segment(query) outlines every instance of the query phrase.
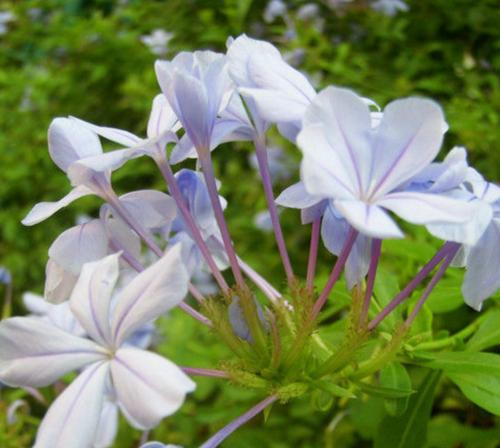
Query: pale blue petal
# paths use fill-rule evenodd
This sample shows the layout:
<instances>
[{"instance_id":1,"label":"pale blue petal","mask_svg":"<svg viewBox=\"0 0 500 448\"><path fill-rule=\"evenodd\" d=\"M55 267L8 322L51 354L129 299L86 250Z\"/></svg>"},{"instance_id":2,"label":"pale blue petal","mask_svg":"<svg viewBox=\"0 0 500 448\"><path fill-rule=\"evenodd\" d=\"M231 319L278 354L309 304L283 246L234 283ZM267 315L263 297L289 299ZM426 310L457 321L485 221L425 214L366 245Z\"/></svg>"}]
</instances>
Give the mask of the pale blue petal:
<instances>
[{"instance_id":1,"label":"pale blue petal","mask_svg":"<svg viewBox=\"0 0 500 448\"><path fill-rule=\"evenodd\" d=\"M164 133L175 129L178 120L176 115L166 98L164 94L157 94L153 100L152 109L147 127L147 135L150 139L158 137Z\"/></svg>"},{"instance_id":2,"label":"pale blue petal","mask_svg":"<svg viewBox=\"0 0 500 448\"><path fill-rule=\"evenodd\" d=\"M210 138L216 115L208 116L209 106L209 100L207 92L200 80L188 74L184 73L174 72L172 81L171 92L164 92L182 124L184 129L196 148L205 150L210 147Z\"/></svg>"},{"instance_id":3,"label":"pale blue petal","mask_svg":"<svg viewBox=\"0 0 500 448\"><path fill-rule=\"evenodd\" d=\"M115 286L119 275L119 261L120 253L116 253L108 256L98 261L87 263L83 266L81 273L71 295L70 302L71 309L77 319L93 340L104 346L110 346L112 342L110 323L110 311L112 295Z\"/></svg>"},{"instance_id":4,"label":"pale blue petal","mask_svg":"<svg viewBox=\"0 0 500 448\"><path fill-rule=\"evenodd\" d=\"M467 259L467 263L462 290L466 303L478 311L482 308L482 302L495 293L500 287L500 219L494 219L486 230L479 242L471 249Z\"/></svg>"},{"instance_id":5,"label":"pale blue petal","mask_svg":"<svg viewBox=\"0 0 500 448\"><path fill-rule=\"evenodd\" d=\"M0 322L0 380L8 385L26 387L42 387L51 384L66 373L98 361L106 359L107 353L102 347L89 340L72 335L36 317L13 317Z\"/></svg>"},{"instance_id":6,"label":"pale blue petal","mask_svg":"<svg viewBox=\"0 0 500 448\"><path fill-rule=\"evenodd\" d=\"M61 394L50 407L40 425L35 442L34 448L89 448L95 439L102 407L105 387L109 369L109 363L97 363L84 370Z\"/></svg>"},{"instance_id":7,"label":"pale blue petal","mask_svg":"<svg viewBox=\"0 0 500 448\"><path fill-rule=\"evenodd\" d=\"M384 114L381 122L377 129L373 145L373 169L370 176L371 183L370 194L373 198L378 198L395 189L403 183L420 172L436 157L442 143L445 126L444 115L438 104L430 100L415 98L392 101L384 110Z\"/></svg>"},{"instance_id":8,"label":"pale blue petal","mask_svg":"<svg viewBox=\"0 0 500 448\"><path fill-rule=\"evenodd\" d=\"M339 179L342 179L349 189L359 197L367 190L370 184L370 180L372 161L371 134L371 121L369 108L363 100L352 91L333 87L328 87L318 94L307 110L303 120L303 130L297 138L298 145L304 152L304 156L313 157L313 152L324 152L323 144L316 148L315 142L319 137L308 142L302 134L313 125L321 125L324 130L323 138L329 147L328 158L324 155L322 160L328 164L323 168L327 169ZM303 179L307 186L307 179Z\"/></svg>"},{"instance_id":9,"label":"pale blue petal","mask_svg":"<svg viewBox=\"0 0 500 448\"><path fill-rule=\"evenodd\" d=\"M470 219L466 222L462 224L444 223L428 224L426 227L431 234L446 241L453 241L471 246L476 244L481 237L493 218L493 212L492 208L489 204L479 201L475 201L477 208L475 212L470 215Z\"/></svg>"},{"instance_id":10,"label":"pale blue petal","mask_svg":"<svg viewBox=\"0 0 500 448\"><path fill-rule=\"evenodd\" d=\"M312 206L305 208L301 210L301 220L302 224L308 224L319 218L323 215L325 209L328 205L329 201L327 200L323 200Z\"/></svg>"},{"instance_id":11,"label":"pale blue petal","mask_svg":"<svg viewBox=\"0 0 500 448\"><path fill-rule=\"evenodd\" d=\"M279 205L284 207L301 209L313 206L321 201L322 197L312 195L306 191L305 187L303 182L299 182L294 184L286 189L276 198L275 202Z\"/></svg>"},{"instance_id":12,"label":"pale blue petal","mask_svg":"<svg viewBox=\"0 0 500 448\"><path fill-rule=\"evenodd\" d=\"M94 219L83 224L70 228L59 235L49 248L48 255L52 259L60 266L74 275L79 275L82 267L85 263L98 260L106 256L108 252L108 238L103 223L98 219Z\"/></svg>"},{"instance_id":13,"label":"pale blue petal","mask_svg":"<svg viewBox=\"0 0 500 448\"><path fill-rule=\"evenodd\" d=\"M338 214L332 206L328 206L324 213L321 228L321 234L324 245L331 253L338 256L341 252L344 246L351 228L347 221ZM358 235L346 263L345 270L346 279L349 290L356 284L360 284L367 273L370 261L371 239L362 235Z\"/></svg>"},{"instance_id":14,"label":"pale blue petal","mask_svg":"<svg viewBox=\"0 0 500 448\"><path fill-rule=\"evenodd\" d=\"M473 215L480 207L477 201L467 202L441 195L426 193L412 192L407 192L389 193L375 203L392 211L407 221L415 224L450 223L464 223L470 220Z\"/></svg>"},{"instance_id":15,"label":"pale blue petal","mask_svg":"<svg viewBox=\"0 0 500 448\"><path fill-rule=\"evenodd\" d=\"M186 296L189 280L188 273L182 262L181 249L178 245L169 249L161 259L136 276L118 296L116 306L113 313L111 325L115 348L119 346L135 331L143 325L153 320L170 309L178 305Z\"/></svg>"},{"instance_id":16,"label":"pale blue petal","mask_svg":"<svg viewBox=\"0 0 500 448\"><path fill-rule=\"evenodd\" d=\"M48 137L49 153L55 164L64 171L66 172L70 165L74 162L82 158L98 155L103 151L97 135L86 127L69 118L55 118L49 126Z\"/></svg>"},{"instance_id":17,"label":"pale blue petal","mask_svg":"<svg viewBox=\"0 0 500 448\"><path fill-rule=\"evenodd\" d=\"M149 429L157 425L163 418L176 412L183 404L186 394L195 390L195 385L180 368L170 361L154 353L132 348L120 348L111 362L111 371L112 379L119 405L126 417L133 426L139 429Z\"/></svg>"},{"instance_id":18,"label":"pale blue petal","mask_svg":"<svg viewBox=\"0 0 500 448\"><path fill-rule=\"evenodd\" d=\"M70 120L87 129L98 135L99 135L111 141L127 147L135 146L141 142L141 139L133 134L127 131L115 128L100 126L95 125L75 117L69 116Z\"/></svg>"},{"instance_id":19,"label":"pale blue petal","mask_svg":"<svg viewBox=\"0 0 500 448\"><path fill-rule=\"evenodd\" d=\"M133 217L135 221L139 222L145 228L149 230L162 229L160 228L169 227L175 218L177 213L175 202L169 195L156 190L138 190L126 194L119 197L121 203Z\"/></svg>"},{"instance_id":20,"label":"pale blue petal","mask_svg":"<svg viewBox=\"0 0 500 448\"><path fill-rule=\"evenodd\" d=\"M297 138L297 143L303 152L303 158L301 166L301 179L307 191L312 195L328 198L355 199L358 194L356 180L347 169L343 168L342 161L335 149L331 146L327 136L330 130L322 125L313 125L303 128Z\"/></svg>"},{"instance_id":21,"label":"pale blue petal","mask_svg":"<svg viewBox=\"0 0 500 448\"><path fill-rule=\"evenodd\" d=\"M22 224L28 226L34 225L46 219L72 202L84 196L95 194L91 189L83 185L73 188L66 196L56 202L42 202L35 205L30 211L26 217L22 220Z\"/></svg>"},{"instance_id":22,"label":"pale blue petal","mask_svg":"<svg viewBox=\"0 0 500 448\"><path fill-rule=\"evenodd\" d=\"M107 448L112 446L116 438L118 430L118 421L119 417L118 410L118 406L114 403L108 400L105 400L102 407L95 439L93 446L93 448Z\"/></svg>"},{"instance_id":23,"label":"pale blue petal","mask_svg":"<svg viewBox=\"0 0 500 448\"><path fill-rule=\"evenodd\" d=\"M358 201L336 200L333 204L343 217L357 230L362 234L370 237L382 239L389 238L402 238L403 234L397 225L389 215L380 207L376 205L371 205Z\"/></svg>"}]
</instances>

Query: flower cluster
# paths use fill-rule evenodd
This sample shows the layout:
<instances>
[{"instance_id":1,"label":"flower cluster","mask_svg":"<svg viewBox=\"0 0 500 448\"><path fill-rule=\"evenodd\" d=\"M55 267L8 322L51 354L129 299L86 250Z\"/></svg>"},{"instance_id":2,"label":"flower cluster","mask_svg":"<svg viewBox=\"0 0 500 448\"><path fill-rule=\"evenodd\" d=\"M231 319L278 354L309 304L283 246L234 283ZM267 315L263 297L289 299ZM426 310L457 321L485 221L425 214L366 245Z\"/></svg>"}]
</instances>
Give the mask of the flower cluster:
<instances>
[{"instance_id":1,"label":"flower cluster","mask_svg":"<svg viewBox=\"0 0 500 448\"><path fill-rule=\"evenodd\" d=\"M48 130L49 153L55 164L68 175L72 190L59 201L36 204L23 221L24 225L36 225L81 196L94 195L103 200L98 217L66 230L51 245L46 269L45 300L29 295L24 300L32 316L7 318L0 323L0 381L12 387L44 387L76 369L77 376L52 404L38 429L36 448L111 446L116 432L118 409L133 427L146 431L179 409L196 384L187 375L229 378L239 384L268 391L266 398L208 440L202 447L215 447L232 432L276 400L285 401L312 391L323 377L340 371L351 363L350 355L371 338L377 338L377 326L438 267L402 326L394 331L387 353L393 353L440 278L450 265L466 266L462 290L466 303L479 310L483 302L500 288L500 190L467 164L465 148L454 147L442 161L436 161L448 126L440 106L429 99L409 98L395 100L383 108L350 90L332 86L317 92L303 74L291 67L272 44L243 36L228 40L226 55L209 51L182 52L169 61L157 61L155 68L161 93L154 98L145 138L123 130L95 125L73 117L54 119ZM237 255L223 212L227 205L214 174L211 153L223 143L246 140L255 146L254 162L260 174L269 218L288 284L281 293ZM152 343L153 320L177 306L217 334L236 356L220 364L220 370L181 367L146 348ZM401 221L422 226L445 244L386 307L374 306L373 290L384 239L404 238ZM343 271L353 300L346 342L337 352L315 350L317 320ZM287 187L276 199L265 134L275 124L280 134L301 151L300 182ZM167 184L169 193L143 189L118 196L112 188L111 174L133 158L150 156ZM301 210L302 224L311 224L311 241L308 266L304 281L295 273L280 223L277 205ZM319 284L315 275L319 241L337 258L326 284ZM209 275L214 282L207 297L196 279ZM196 169L173 170L173 164L196 158ZM367 363L357 377L374 373L381 363ZM118 148L104 153L100 137L118 144ZM196 308L185 299L188 295L195 299ZM144 446L165 446L155 442Z\"/></svg>"}]
</instances>

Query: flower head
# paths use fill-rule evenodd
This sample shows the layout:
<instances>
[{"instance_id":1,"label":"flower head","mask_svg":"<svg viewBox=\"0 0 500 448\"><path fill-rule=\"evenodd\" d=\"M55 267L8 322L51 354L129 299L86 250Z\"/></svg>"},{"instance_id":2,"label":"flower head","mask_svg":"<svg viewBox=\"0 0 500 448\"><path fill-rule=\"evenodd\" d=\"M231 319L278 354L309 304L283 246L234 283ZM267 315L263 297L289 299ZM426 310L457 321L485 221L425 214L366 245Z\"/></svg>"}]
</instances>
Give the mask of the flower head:
<instances>
[{"instance_id":1,"label":"flower head","mask_svg":"<svg viewBox=\"0 0 500 448\"><path fill-rule=\"evenodd\" d=\"M35 446L39 448L48 447L89 447L95 439L106 392L111 389L121 410L134 427L143 429L155 426L162 418L175 412L182 404L186 394L194 389L194 383L173 363L153 353L124 345L127 338L139 328L181 302L187 291L188 276L180 257L180 248L176 246L168 251L163 258L134 278L117 299L113 311L111 304L112 293L119 274L118 262L119 254L113 254L97 262L87 263L84 267L70 299L71 309L90 339L75 336L37 318L19 317L8 319L0 323L0 379L9 385L38 387L50 384L66 373L75 369L83 369L79 375L54 402L40 425Z\"/></svg>"},{"instance_id":2,"label":"flower head","mask_svg":"<svg viewBox=\"0 0 500 448\"><path fill-rule=\"evenodd\" d=\"M317 94L305 76L284 61L279 51L270 43L250 38L245 34L230 42L228 47L229 70L232 78L238 87L238 91L246 100L258 132L263 132L266 127L266 122L277 123L280 131L286 137L293 141L300 127L300 122L307 106Z\"/></svg>"},{"instance_id":3,"label":"flower head","mask_svg":"<svg viewBox=\"0 0 500 448\"><path fill-rule=\"evenodd\" d=\"M181 123L187 135L198 152L200 157L205 155L209 149L216 119L219 112L224 109L228 102L232 93L232 86L227 71L227 64L225 55L209 51L197 51L193 53L183 52L179 54L171 61L156 61L155 68L159 84L170 105Z\"/></svg>"},{"instance_id":4,"label":"flower head","mask_svg":"<svg viewBox=\"0 0 500 448\"><path fill-rule=\"evenodd\" d=\"M330 87L320 93L307 110L303 122L303 128L296 140L304 155L301 168L301 175L305 188L311 195L331 199L335 207L351 226L363 234L377 238L397 238L402 236L402 232L385 210L390 210L411 223L420 224L451 222L462 223L469 220L475 209L474 205L437 194L408 191L403 188L412 177L430 164L439 151L446 126L442 112L438 105L430 100L411 98L394 101L386 107L379 125L372 128L370 111L365 101L349 90Z\"/></svg>"}]
</instances>

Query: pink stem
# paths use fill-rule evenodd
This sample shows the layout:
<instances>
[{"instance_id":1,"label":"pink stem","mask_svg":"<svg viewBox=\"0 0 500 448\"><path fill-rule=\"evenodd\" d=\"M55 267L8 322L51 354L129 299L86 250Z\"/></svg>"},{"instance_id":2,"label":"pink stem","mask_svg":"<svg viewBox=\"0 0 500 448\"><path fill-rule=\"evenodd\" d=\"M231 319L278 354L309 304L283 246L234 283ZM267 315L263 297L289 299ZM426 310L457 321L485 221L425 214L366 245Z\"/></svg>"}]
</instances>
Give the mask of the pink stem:
<instances>
[{"instance_id":1,"label":"pink stem","mask_svg":"<svg viewBox=\"0 0 500 448\"><path fill-rule=\"evenodd\" d=\"M189 210L186 205L179 188L176 179L168 162L164 156L158 158L154 158L163 176L171 194L181 214L205 260L219 286L225 294L230 289L227 283L218 268Z\"/></svg>"},{"instance_id":2,"label":"pink stem","mask_svg":"<svg viewBox=\"0 0 500 448\"><path fill-rule=\"evenodd\" d=\"M330 293L340 276L357 237L358 233L354 228L351 228L349 232L341 252L332 270L329 278L321 294L314 305L311 315L311 320L315 320L326 301Z\"/></svg>"},{"instance_id":3,"label":"pink stem","mask_svg":"<svg viewBox=\"0 0 500 448\"><path fill-rule=\"evenodd\" d=\"M238 263L242 270L253 283L268 297L271 302L276 303L281 298L281 294L263 277L239 257L237 256ZM217 237L212 237L212 241L214 242L222 249L224 248L223 244Z\"/></svg>"},{"instance_id":4,"label":"pink stem","mask_svg":"<svg viewBox=\"0 0 500 448\"><path fill-rule=\"evenodd\" d=\"M459 248L458 247L451 250L448 255L445 259L440 266L438 270L434 275L429 283L424 290L419 300L413 309L411 313L407 319L404 324L408 329L416 317L418 313L426 301L432 291L441 278L442 278L453 259Z\"/></svg>"},{"instance_id":5,"label":"pink stem","mask_svg":"<svg viewBox=\"0 0 500 448\"><path fill-rule=\"evenodd\" d=\"M122 251L122 257L132 268L138 272L142 272L144 270L144 266L124 247L117 241L111 238L110 241L111 245L116 249ZM139 225L132 216L127 213L125 208L123 207L118 198L116 198L116 202L112 207L124 220L127 218L126 222L138 235L142 237L136 226L140 229ZM181 302L178 306L184 311L203 324L212 327L212 322L185 302ZM151 238L149 243L145 241L149 248L160 257L163 256L163 252ZM189 284L189 290L196 298L203 297L193 284Z\"/></svg>"},{"instance_id":6,"label":"pink stem","mask_svg":"<svg viewBox=\"0 0 500 448\"><path fill-rule=\"evenodd\" d=\"M205 157L199 158L205 180L215 217L218 225L233 274L237 284L241 288L245 288L245 283L240 268L238 264L236 255L229 233L220 201L213 170L212 162L210 153Z\"/></svg>"},{"instance_id":7,"label":"pink stem","mask_svg":"<svg viewBox=\"0 0 500 448\"><path fill-rule=\"evenodd\" d=\"M270 215L278 248L289 285L293 284L294 278L294 274L286 246L276 207L269 168L266 148L264 138L263 136L259 136L254 141L259 168L268 208Z\"/></svg>"},{"instance_id":8,"label":"pink stem","mask_svg":"<svg viewBox=\"0 0 500 448\"><path fill-rule=\"evenodd\" d=\"M314 285L314 280L316 268L319 241L321 224L321 216L313 220L311 234L310 247L307 270L306 285L307 289L312 292Z\"/></svg>"},{"instance_id":9,"label":"pink stem","mask_svg":"<svg viewBox=\"0 0 500 448\"><path fill-rule=\"evenodd\" d=\"M373 239L372 242L371 255L371 259L369 268L366 288L363 305L361 313L360 320L361 325L365 325L370 305L371 297L373 293L374 284L377 270L379 262L381 251L382 239Z\"/></svg>"},{"instance_id":10,"label":"pink stem","mask_svg":"<svg viewBox=\"0 0 500 448\"><path fill-rule=\"evenodd\" d=\"M259 403L244 414L234 420L218 432L202 445L200 448L215 448L231 434L241 426L246 423L278 399L277 395L271 395Z\"/></svg>"},{"instance_id":11,"label":"pink stem","mask_svg":"<svg viewBox=\"0 0 500 448\"><path fill-rule=\"evenodd\" d=\"M390 303L383 309L379 313L368 325L368 330L372 330L391 312L408 297L414 290L426 277L440 262L444 258L445 258L452 249L458 246L458 243L446 242L441 248L433 257L417 274L400 293L399 292Z\"/></svg>"}]
</instances>

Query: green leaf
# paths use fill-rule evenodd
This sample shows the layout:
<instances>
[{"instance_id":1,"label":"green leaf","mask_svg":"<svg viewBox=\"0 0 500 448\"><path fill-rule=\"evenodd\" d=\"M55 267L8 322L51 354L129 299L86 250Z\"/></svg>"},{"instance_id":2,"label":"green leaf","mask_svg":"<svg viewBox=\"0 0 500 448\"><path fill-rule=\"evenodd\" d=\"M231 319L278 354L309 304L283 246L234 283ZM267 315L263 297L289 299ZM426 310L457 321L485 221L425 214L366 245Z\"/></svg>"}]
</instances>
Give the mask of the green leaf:
<instances>
[{"instance_id":1,"label":"green leaf","mask_svg":"<svg viewBox=\"0 0 500 448\"><path fill-rule=\"evenodd\" d=\"M467 352L445 352L435 354L435 359L425 363L426 366L436 369L442 369L447 377L457 385L466 397L479 406L496 415L500 415L500 355L489 353Z\"/></svg>"},{"instance_id":2,"label":"green leaf","mask_svg":"<svg viewBox=\"0 0 500 448\"><path fill-rule=\"evenodd\" d=\"M423 366L435 369L441 369L448 373L486 374L500 377L500 355L492 353L476 352L470 352L448 352L426 353L425 355L429 361L423 361Z\"/></svg>"},{"instance_id":3,"label":"green leaf","mask_svg":"<svg viewBox=\"0 0 500 448\"><path fill-rule=\"evenodd\" d=\"M500 310L495 310L490 312L482 323L477 331L468 342L466 345L468 351L481 351L488 348L500 345Z\"/></svg>"},{"instance_id":4,"label":"green leaf","mask_svg":"<svg viewBox=\"0 0 500 448\"><path fill-rule=\"evenodd\" d=\"M427 428L427 424L430 417L435 389L440 377L440 372L435 371L431 371L425 377L417 393L410 398L408 406L406 410L402 415L397 417L387 416L380 423L374 445L375 448L420 448L424 446L426 441Z\"/></svg>"},{"instance_id":5,"label":"green leaf","mask_svg":"<svg viewBox=\"0 0 500 448\"><path fill-rule=\"evenodd\" d=\"M428 448L455 448L459 446L470 448L497 448L500 437L500 428L473 427L462 424L450 415L438 415L431 420L429 424L428 435Z\"/></svg>"},{"instance_id":6,"label":"green leaf","mask_svg":"<svg viewBox=\"0 0 500 448\"><path fill-rule=\"evenodd\" d=\"M380 371L380 377L379 381L381 386L396 389L412 391L411 386L411 380L406 369L400 363L394 362L389 364ZM407 407L409 399L409 396L398 398L389 398L385 400L385 407L388 414L392 416L397 416L403 414Z\"/></svg>"},{"instance_id":7,"label":"green leaf","mask_svg":"<svg viewBox=\"0 0 500 448\"><path fill-rule=\"evenodd\" d=\"M445 278L442 279L435 287L426 303L426 304L434 314L443 313L452 311L463 305L464 303L461 291L461 276L462 274L457 271L448 270Z\"/></svg>"},{"instance_id":8,"label":"green leaf","mask_svg":"<svg viewBox=\"0 0 500 448\"><path fill-rule=\"evenodd\" d=\"M384 269L380 268L377 272L376 279L375 277L374 292L375 300L372 301L372 308L378 308L373 310L376 314L391 301L396 295L400 289L397 278L397 276ZM398 307L384 319L382 324L383 328L394 328L401 313L401 307Z\"/></svg>"},{"instance_id":9,"label":"green leaf","mask_svg":"<svg viewBox=\"0 0 500 448\"><path fill-rule=\"evenodd\" d=\"M333 395L324 392L318 389L316 389L311 396L311 403L314 408L320 411L324 412L330 409L334 403L334 399Z\"/></svg>"},{"instance_id":10,"label":"green leaf","mask_svg":"<svg viewBox=\"0 0 500 448\"><path fill-rule=\"evenodd\" d=\"M325 380L315 381L314 384L315 386L324 391L327 392L333 396L336 396L342 398L357 398L351 391L331 382Z\"/></svg>"},{"instance_id":11,"label":"green leaf","mask_svg":"<svg viewBox=\"0 0 500 448\"><path fill-rule=\"evenodd\" d=\"M500 416L500 376L486 374L450 373L446 372L447 377L456 384L467 398L479 406L495 415Z\"/></svg>"},{"instance_id":12,"label":"green leaf","mask_svg":"<svg viewBox=\"0 0 500 448\"><path fill-rule=\"evenodd\" d=\"M366 394L380 397L384 398L395 399L409 396L410 395L415 392L415 391L410 388L406 388L388 387L373 385L367 383L361 382L354 383Z\"/></svg>"}]
</instances>

